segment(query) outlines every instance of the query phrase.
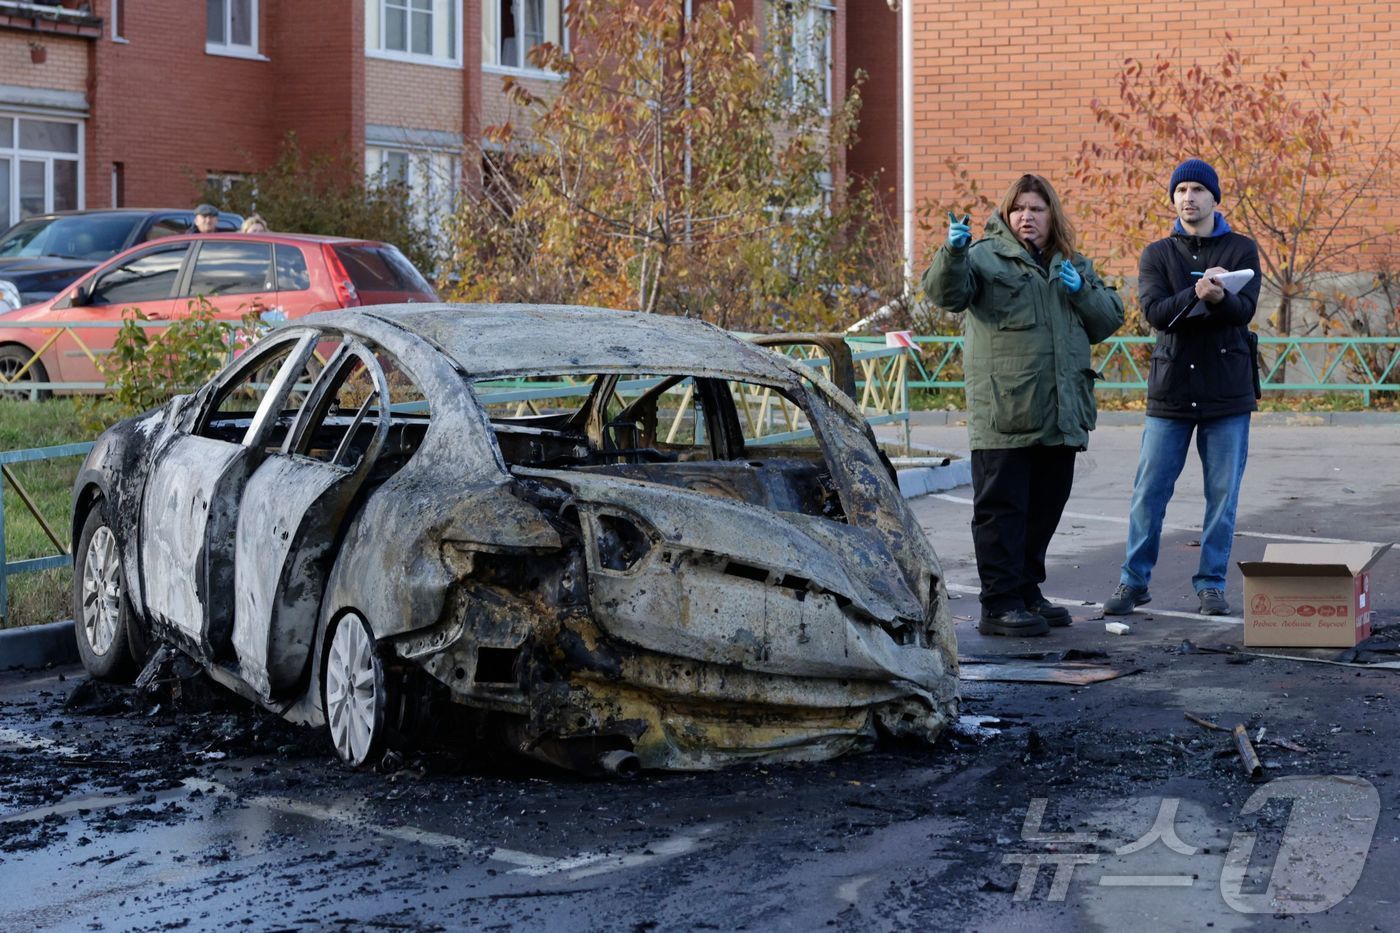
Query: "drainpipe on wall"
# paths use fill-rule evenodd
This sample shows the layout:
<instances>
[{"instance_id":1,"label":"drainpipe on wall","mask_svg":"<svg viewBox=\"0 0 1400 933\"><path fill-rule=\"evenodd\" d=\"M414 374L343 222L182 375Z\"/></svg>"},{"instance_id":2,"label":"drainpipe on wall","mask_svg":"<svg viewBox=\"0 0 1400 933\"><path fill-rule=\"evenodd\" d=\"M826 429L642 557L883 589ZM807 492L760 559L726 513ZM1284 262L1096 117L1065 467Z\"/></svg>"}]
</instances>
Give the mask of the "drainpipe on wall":
<instances>
[{"instance_id":1,"label":"drainpipe on wall","mask_svg":"<svg viewBox=\"0 0 1400 933\"><path fill-rule=\"evenodd\" d=\"M913 266L915 241L914 156L913 127L914 118L913 97L913 0L888 0L892 8L898 8L901 15L900 31L901 121L902 178L901 183L903 232L904 272L907 297L912 307Z\"/></svg>"}]
</instances>

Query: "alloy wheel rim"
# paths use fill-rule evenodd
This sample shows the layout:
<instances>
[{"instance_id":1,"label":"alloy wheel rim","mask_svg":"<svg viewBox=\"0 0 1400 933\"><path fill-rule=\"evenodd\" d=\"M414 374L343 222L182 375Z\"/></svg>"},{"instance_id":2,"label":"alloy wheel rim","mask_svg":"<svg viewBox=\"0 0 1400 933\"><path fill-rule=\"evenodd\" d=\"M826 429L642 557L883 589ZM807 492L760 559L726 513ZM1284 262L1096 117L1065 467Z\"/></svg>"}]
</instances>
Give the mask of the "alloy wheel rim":
<instances>
[{"instance_id":1,"label":"alloy wheel rim","mask_svg":"<svg viewBox=\"0 0 1400 933\"><path fill-rule=\"evenodd\" d=\"M16 383L14 378L24 364L18 360L10 358L0 360L0 377L3 377L4 384L0 386L0 398L37 400L37 390L24 388L20 388L24 383L35 381L32 370Z\"/></svg>"},{"instance_id":2,"label":"alloy wheel rim","mask_svg":"<svg viewBox=\"0 0 1400 933\"><path fill-rule=\"evenodd\" d=\"M114 536L106 525L100 525L89 540L85 558L82 583L82 599L84 636L94 653L100 656L107 654L115 641L120 620L120 605L122 596L120 560Z\"/></svg>"},{"instance_id":3,"label":"alloy wheel rim","mask_svg":"<svg viewBox=\"0 0 1400 933\"><path fill-rule=\"evenodd\" d=\"M376 661L369 637L359 616L352 614L341 620L333 637L326 672L326 713L332 738L338 752L343 759L354 765L362 764L368 755L375 733L378 698Z\"/></svg>"}]
</instances>

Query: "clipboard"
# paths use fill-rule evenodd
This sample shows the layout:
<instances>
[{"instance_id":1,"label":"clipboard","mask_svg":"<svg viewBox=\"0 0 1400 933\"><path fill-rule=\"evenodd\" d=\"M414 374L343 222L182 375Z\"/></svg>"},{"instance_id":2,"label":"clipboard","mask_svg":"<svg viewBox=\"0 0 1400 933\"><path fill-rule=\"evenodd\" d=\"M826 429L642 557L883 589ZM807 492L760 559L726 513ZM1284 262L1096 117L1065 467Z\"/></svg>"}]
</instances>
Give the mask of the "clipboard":
<instances>
[{"instance_id":1,"label":"clipboard","mask_svg":"<svg viewBox=\"0 0 1400 933\"><path fill-rule=\"evenodd\" d=\"M1230 294L1236 294L1256 275L1251 268L1220 273L1212 277L1217 282ZM1206 302L1200 298L1190 308L1175 316L1168 326L1173 326L1181 317L1184 312L1187 319L1205 316L1209 313Z\"/></svg>"}]
</instances>

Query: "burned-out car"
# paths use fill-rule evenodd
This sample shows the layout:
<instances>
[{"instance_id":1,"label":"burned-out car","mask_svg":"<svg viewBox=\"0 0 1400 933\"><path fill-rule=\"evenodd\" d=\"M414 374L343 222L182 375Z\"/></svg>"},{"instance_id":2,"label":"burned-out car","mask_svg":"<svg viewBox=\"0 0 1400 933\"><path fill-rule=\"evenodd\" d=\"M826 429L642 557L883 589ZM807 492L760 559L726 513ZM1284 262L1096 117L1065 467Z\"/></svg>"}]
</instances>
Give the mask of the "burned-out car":
<instances>
[{"instance_id":1,"label":"burned-out car","mask_svg":"<svg viewBox=\"0 0 1400 933\"><path fill-rule=\"evenodd\" d=\"M578 769L711 768L741 761L824 758L869 746L878 732L932 740L956 712L956 651L938 559L911 515L859 409L815 369L697 321L598 309L527 306L400 305L312 315L273 331L200 390L107 430L86 460L74 488L75 619L81 656L93 676L120 677L161 642L193 657L215 681L295 721L327 726L337 752L351 764L377 763L384 747L457 722L450 737L486 751L493 742Z\"/></svg>"}]
</instances>

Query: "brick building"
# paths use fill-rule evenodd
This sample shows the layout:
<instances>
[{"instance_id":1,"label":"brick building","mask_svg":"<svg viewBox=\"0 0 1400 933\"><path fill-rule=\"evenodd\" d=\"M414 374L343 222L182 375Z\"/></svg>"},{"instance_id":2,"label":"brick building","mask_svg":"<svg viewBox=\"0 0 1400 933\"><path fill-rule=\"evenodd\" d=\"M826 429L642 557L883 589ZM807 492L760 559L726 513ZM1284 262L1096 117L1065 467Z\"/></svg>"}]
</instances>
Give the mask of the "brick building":
<instances>
[{"instance_id":1,"label":"brick building","mask_svg":"<svg viewBox=\"0 0 1400 933\"><path fill-rule=\"evenodd\" d=\"M483 127L511 117L501 82L508 76L544 93L556 79L529 66L528 49L543 41L566 41L562 0L65 0L59 3L0 0L0 219L8 223L41 210L119 206L177 206L192 203L207 180L253 173L270 165L287 133L295 131L304 150L362 156L367 174L382 173L407 182L422 206L442 204L473 170ZM829 75L845 75L845 5L816 0L805 16L823 22L828 41L809 66ZM768 0L737 0L739 16L760 17ZM832 102L840 105L845 85L829 80ZM42 130L47 150L23 149ZM23 138L6 152L6 127Z\"/></svg>"},{"instance_id":2,"label":"brick building","mask_svg":"<svg viewBox=\"0 0 1400 933\"><path fill-rule=\"evenodd\" d=\"M500 83L508 76L547 91L554 78L528 66L528 47L543 41L565 41L563 0L64 0L61 4L0 0L0 220L65 207L190 204L207 178L246 174L267 167L289 130L311 151L339 151L363 158L366 170L404 179L424 204L441 203L473 170L482 127L511 117ZM1330 1L1152 5L1122 3L1045 6L1037 0L989 0L968 6L909 0L913 5L913 200L920 202L950 193L944 161L955 154L990 191L1027 169L1060 177L1092 125L1089 101L1115 95L1114 75L1124 59L1167 53L1208 62L1220 57L1225 33L1264 64L1293 62L1301 49L1316 53L1318 70L1370 104L1383 131L1400 117L1395 3ZM808 64L827 77L832 104L839 106L858 68L866 74L860 140L832 170L838 184L844 171L879 180L893 213L901 206L900 17L887 0L808 0L803 12L828 35L823 51ZM762 21L772 0L734 0L738 16Z\"/></svg>"},{"instance_id":3,"label":"brick building","mask_svg":"<svg viewBox=\"0 0 1400 933\"><path fill-rule=\"evenodd\" d=\"M1116 75L1127 57L1148 61L1159 55L1208 65L1218 61L1227 45L1237 45L1259 65L1296 67L1304 51L1315 54L1315 76L1374 110L1374 128L1383 139L1400 125L1400 3L1333 0L1257 0L1247 3L1047 3L1035 0L984 0L974 4L948 4L913 1L914 192L917 203L949 195L953 189L944 161L956 155L987 190L997 195L1020 174L1029 170L1062 179L1086 135L1097 133L1090 109L1092 99L1117 100ZM898 17L876 18L850 31L851 62L882 76L882 91L897 99L896 79L883 73L897 67ZM898 179L898 114L867 108L862 147L850 155L852 171L888 170L886 178ZM1225 209L1229 207L1229 178L1225 178ZM1167 212L1165 181L1160 210ZM916 265L925 261L922 241Z\"/></svg>"}]
</instances>

